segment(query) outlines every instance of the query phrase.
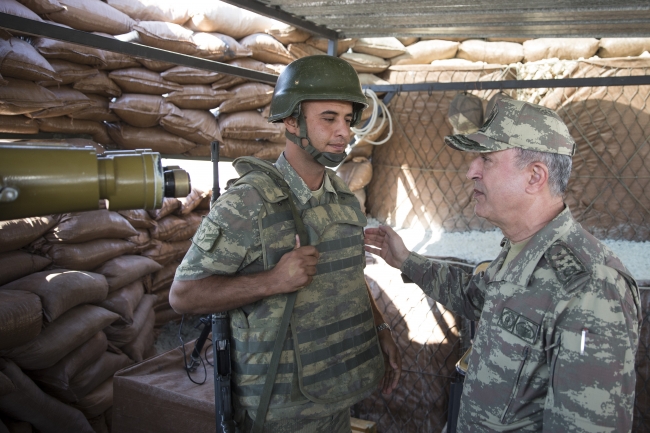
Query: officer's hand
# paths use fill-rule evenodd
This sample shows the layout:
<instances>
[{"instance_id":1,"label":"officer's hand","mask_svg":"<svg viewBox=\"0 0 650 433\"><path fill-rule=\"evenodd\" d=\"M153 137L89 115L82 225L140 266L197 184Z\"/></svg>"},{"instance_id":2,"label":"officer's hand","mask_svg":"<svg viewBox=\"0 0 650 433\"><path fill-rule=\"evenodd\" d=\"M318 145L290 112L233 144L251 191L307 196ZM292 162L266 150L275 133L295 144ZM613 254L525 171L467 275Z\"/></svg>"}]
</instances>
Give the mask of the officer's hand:
<instances>
[{"instance_id":1,"label":"officer's hand","mask_svg":"<svg viewBox=\"0 0 650 433\"><path fill-rule=\"evenodd\" d=\"M311 283L316 272L316 265L318 261L319 254L316 248L312 246L307 246L301 247L298 235L296 235L296 245L292 251L283 255L278 263L271 272L274 284L274 293L288 293L293 292L305 287Z\"/></svg>"},{"instance_id":2,"label":"officer's hand","mask_svg":"<svg viewBox=\"0 0 650 433\"><path fill-rule=\"evenodd\" d=\"M404 261L408 258L409 252L401 238L390 226L381 226L377 228L366 228L364 234L365 250L373 254L378 255L384 259L390 266L400 269Z\"/></svg>"},{"instance_id":3,"label":"officer's hand","mask_svg":"<svg viewBox=\"0 0 650 433\"><path fill-rule=\"evenodd\" d=\"M391 394L394 389L396 388L401 375L402 367L401 358L396 344L394 341L390 330L386 329L378 333L379 343L384 356L385 372L379 384L379 388L381 389L383 394Z\"/></svg>"}]
</instances>

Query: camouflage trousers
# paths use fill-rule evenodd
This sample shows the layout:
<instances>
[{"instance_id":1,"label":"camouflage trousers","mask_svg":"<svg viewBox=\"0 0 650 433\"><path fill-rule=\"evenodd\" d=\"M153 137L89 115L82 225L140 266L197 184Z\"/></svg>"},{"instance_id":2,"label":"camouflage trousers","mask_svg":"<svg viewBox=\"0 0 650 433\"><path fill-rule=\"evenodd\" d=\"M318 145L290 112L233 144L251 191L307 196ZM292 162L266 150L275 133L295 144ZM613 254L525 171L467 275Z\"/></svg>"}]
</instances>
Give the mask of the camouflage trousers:
<instances>
[{"instance_id":1,"label":"camouflage trousers","mask_svg":"<svg viewBox=\"0 0 650 433\"><path fill-rule=\"evenodd\" d=\"M263 433L350 433L351 429L349 408L326 417L314 419L290 419L265 422ZM253 420L246 413L243 425L239 430L243 433L247 433L251 431L253 424ZM241 419L243 414L235 414L235 419Z\"/></svg>"}]
</instances>

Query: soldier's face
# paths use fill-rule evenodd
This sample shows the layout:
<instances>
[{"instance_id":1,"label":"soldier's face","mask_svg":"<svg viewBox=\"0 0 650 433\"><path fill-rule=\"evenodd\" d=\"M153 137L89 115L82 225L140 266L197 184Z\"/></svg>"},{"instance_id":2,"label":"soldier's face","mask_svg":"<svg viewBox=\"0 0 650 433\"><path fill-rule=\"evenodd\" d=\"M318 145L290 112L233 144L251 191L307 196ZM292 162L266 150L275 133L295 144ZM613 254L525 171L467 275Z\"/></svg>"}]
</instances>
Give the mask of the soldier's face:
<instances>
[{"instance_id":1,"label":"soldier's face","mask_svg":"<svg viewBox=\"0 0 650 433\"><path fill-rule=\"evenodd\" d=\"M472 162L468 171L466 177L474 181L473 199L475 200L475 212L477 216L484 218L502 229L522 215L523 211L528 204L528 197L525 191L529 179L526 170L519 169L516 164L516 156L517 152L514 148L500 151L479 154Z\"/></svg>"},{"instance_id":2,"label":"soldier's face","mask_svg":"<svg viewBox=\"0 0 650 433\"><path fill-rule=\"evenodd\" d=\"M351 138L350 124L353 114L353 110L352 103L341 101L304 101L302 107L307 124L307 128L308 134L313 146L321 152L340 153L345 152L346 147Z\"/></svg>"}]
</instances>

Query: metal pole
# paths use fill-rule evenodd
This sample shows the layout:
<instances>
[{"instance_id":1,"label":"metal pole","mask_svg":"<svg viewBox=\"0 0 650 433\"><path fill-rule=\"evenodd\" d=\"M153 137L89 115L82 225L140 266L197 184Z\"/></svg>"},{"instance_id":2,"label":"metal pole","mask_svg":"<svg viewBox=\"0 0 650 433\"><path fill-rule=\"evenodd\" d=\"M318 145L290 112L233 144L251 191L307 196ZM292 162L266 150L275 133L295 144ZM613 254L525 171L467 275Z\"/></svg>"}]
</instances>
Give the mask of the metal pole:
<instances>
[{"instance_id":1,"label":"metal pole","mask_svg":"<svg viewBox=\"0 0 650 433\"><path fill-rule=\"evenodd\" d=\"M219 175L218 165L219 161L219 141L211 141L211 159L213 167L213 184L211 202L211 206L220 196Z\"/></svg>"}]
</instances>

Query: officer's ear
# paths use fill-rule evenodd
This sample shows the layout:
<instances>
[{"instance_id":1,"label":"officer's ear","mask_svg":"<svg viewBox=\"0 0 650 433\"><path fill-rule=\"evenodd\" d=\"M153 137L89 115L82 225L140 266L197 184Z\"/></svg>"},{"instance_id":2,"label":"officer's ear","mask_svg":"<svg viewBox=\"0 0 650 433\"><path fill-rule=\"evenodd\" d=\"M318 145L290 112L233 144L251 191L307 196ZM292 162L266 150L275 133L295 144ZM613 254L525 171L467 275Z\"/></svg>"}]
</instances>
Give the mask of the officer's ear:
<instances>
[{"instance_id":1,"label":"officer's ear","mask_svg":"<svg viewBox=\"0 0 650 433\"><path fill-rule=\"evenodd\" d=\"M283 119L283 123L284 123L287 130L289 132L295 135L299 132L298 122L296 118L294 117L288 117Z\"/></svg>"},{"instance_id":2,"label":"officer's ear","mask_svg":"<svg viewBox=\"0 0 650 433\"><path fill-rule=\"evenodd\" d=\"M526 192L530 194L536 194L545 189L548 185L548 180L549 172L547 166L541 162L537 161L528 165L526 169L528 172L528 178L529 176L528 184L526 188Z\"/></svg>"}]
</instances>

